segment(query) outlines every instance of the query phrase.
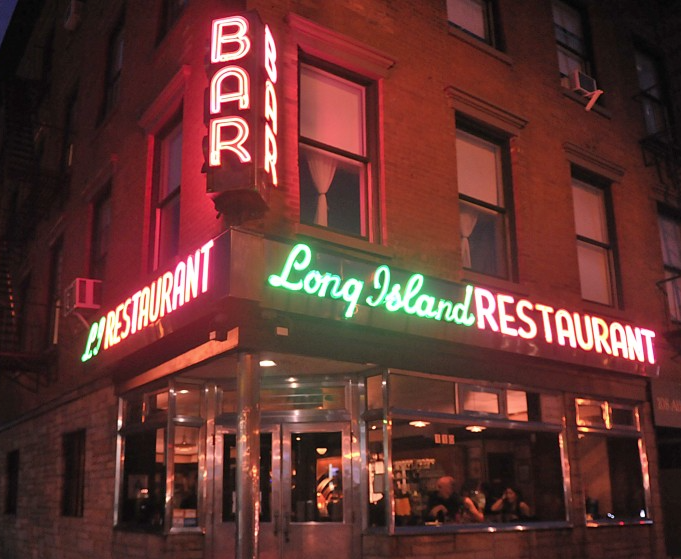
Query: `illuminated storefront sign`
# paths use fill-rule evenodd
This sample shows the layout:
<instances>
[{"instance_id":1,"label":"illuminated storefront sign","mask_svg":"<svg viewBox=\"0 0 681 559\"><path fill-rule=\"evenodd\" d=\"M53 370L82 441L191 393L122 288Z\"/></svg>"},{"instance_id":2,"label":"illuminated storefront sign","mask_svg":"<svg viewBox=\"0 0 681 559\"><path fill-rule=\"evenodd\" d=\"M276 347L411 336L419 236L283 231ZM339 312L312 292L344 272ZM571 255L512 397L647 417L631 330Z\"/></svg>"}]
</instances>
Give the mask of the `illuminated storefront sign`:
<instances>
[{"instance_id":1,"label":"illuminated storefront sign","mask_svg":"<svg viewBox=\"0 0 681 559\"><path fill-rule=\"evenodd\" d=\"M267 187L278 184L277 162L278 106L275 86L278 78L276 45L269 27L262 24L256 12L250 12L214 20L211 27L209 77L205 116L207 129L205 152L206 160L204 168L208 176L207 192L216 200L216 206L232 204L237 197L243 203L264 207Z\"/></svg>"},{"instance_id":2,"label":"illuminated storefront sign","mask_svg":"<svg viewBox=\"0 0 681 559\"><path fill-rule=\"evenodd\" d=\"M127 338L135 334L208 291L211 250L215 243L211 240L178 264L173 271L168 271L149 284L137 291L91 325L85 349L81 359L84 362L97 355L100 351L109 349Z\"/></svg>"},{"instance_id":3,"label":"illuminated storefront sign","mask_svg":"<svg viewBox=\"0 0 681 559\"><path fill-rule=\"evenodd\" d=\"M313 257L311 247L297 243L289 253L280 272L268 276L268 285L294 292L302 292L310 296L338 300L344 303L344 317L351 318L357 313L360 305L383 308L391 313L402 313L428 320L445 322L527 340L537 340L586 352L593 352L634 362L655 364L653 342L656 333L650 330L587 314L565 310L500 293L494 293L484 288L466 285L458 301L428 293L425 277L420 274L412 274L403 282L395 282L390 266L380 265L373 270L370 278L343 277L339 274L316 269L312 265Z\"/></svg>"}]
</instances>

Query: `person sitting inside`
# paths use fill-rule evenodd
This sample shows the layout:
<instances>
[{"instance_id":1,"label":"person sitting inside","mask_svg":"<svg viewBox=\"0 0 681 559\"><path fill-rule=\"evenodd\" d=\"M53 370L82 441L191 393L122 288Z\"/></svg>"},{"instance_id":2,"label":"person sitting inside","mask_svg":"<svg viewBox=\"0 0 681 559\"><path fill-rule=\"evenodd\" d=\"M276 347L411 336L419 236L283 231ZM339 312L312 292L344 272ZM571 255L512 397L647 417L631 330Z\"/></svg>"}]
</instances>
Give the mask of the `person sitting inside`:
<instances>
[{"instance_id":1,"label":"person sitting inside","mask_svg":"<svg viewBox=\"0 0 681 559\"><path fill-rule=\"evenodd\" d=\"M484 522L484 517L485 497L481 490L479 481L475 480L468 480L464 485L462 489L462 499L461 522L466 523Z\"/></svg>"},{"instance_id":2,"label":"person sitting inside","mask_svg":"<svg viewBox=\"0 0 681 559\"><path fill-rule=\"evenodd\" d=\"M439 478L436 484L436 491L429 496L426 512L428 521L447 522L458 522L460 519L460 512L463 505L463 500L456 490L454 477L448 476L444 476Z\"/></svg>"},{"instance_id":3,"label":"person sitting inside","mask_svg":"<svg viewBox=\"0 0 681 559\"><path fill-rule=\"evenodd\" d=\"M506 487L502 496L493 503L490 509L492 512L501 513L501 521L506 522L521 521L531 519L530 508L522 499L520 492L516 489L512 487Z\"/></svg>"}]
</instances>

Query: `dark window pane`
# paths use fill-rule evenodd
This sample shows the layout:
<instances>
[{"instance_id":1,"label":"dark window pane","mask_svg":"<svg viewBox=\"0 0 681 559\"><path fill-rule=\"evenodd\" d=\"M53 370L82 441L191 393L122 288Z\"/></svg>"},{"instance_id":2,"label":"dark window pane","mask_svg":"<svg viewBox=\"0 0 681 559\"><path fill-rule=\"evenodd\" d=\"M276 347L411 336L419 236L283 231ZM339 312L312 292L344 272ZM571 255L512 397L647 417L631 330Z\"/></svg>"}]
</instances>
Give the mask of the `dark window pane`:
<instances>
[{"instance_id":1,"label":"dark window pane","mask_svg":"<svg viewBox=\"0 0 681 559\"><path fill-rule=\"evenodd\" d=\"M20 463L19 458L19 450L15 450L7 453L6 472L6 485L5 508L5 514L17 514L18 496L19 472L19 467Z\"/></svg>"},{"instance_id":2,"label":"dark window pane","mask_svg":"<svg viewBox=\"0 0 681 559\"><path fill-rule=\"evenodd\" d=\"M84 508L85 462L85 446L86 434L85 430L81 430L64 435L62 443L64 476L63 481L62 506L62 515L67 516L74 516L78 517L83 516Z\"/></svg>"}]
</instances>

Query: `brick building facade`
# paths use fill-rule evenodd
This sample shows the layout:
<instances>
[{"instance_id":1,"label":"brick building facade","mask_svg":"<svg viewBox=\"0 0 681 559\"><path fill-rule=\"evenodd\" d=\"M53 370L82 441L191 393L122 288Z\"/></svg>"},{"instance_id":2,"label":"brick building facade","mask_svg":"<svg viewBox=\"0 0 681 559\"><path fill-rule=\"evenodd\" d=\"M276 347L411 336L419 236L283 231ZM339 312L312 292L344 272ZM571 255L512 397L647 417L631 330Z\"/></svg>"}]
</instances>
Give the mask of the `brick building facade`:
<instances>
[{"instance_id":1,"label":"brick building facade","mask_svg":"<svg viewBox=\"0 0 681 559\"><path fill-rule=\"evenodd\" d=\"M672 3L559 0L136 1L20 0L0 51L0 275L0 557L286 558L299 553L344 558L636 557L661 559L681 556L676 505L681 494L681 371L678 362L681 297L680 130L681 44L676 33L681 14Z\"/></svg>"}]
</instances>

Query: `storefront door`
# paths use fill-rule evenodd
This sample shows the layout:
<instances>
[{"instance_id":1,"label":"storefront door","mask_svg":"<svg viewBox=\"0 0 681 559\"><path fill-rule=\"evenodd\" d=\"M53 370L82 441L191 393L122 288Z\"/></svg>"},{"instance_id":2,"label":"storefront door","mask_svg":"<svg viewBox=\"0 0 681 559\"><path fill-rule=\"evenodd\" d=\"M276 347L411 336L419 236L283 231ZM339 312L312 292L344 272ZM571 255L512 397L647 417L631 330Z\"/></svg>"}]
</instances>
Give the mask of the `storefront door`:
<instances>
[{"instance_id":1,"label":"storefront door","mask_svg":"<svg viewBox=\"0 0 681 559\"><path fill-rule=\"evenodd\" d=\"M351 559L353 549L352 500L350 496L352 474L349 423L287 423L263 428L261 432L260 467L261 509L258 547L260 559L287 559L303 554L313 556L331 556L338 559ZM232 559L235 555L236 479L236 437L233 429L219 427L216 431L214 485L212 559Z\"/></svg>"}]
</instances>

